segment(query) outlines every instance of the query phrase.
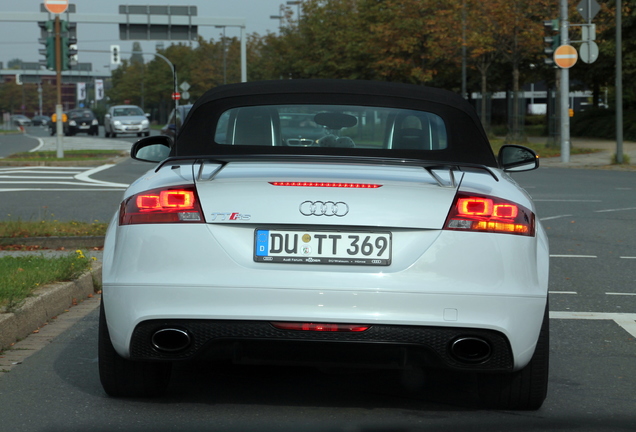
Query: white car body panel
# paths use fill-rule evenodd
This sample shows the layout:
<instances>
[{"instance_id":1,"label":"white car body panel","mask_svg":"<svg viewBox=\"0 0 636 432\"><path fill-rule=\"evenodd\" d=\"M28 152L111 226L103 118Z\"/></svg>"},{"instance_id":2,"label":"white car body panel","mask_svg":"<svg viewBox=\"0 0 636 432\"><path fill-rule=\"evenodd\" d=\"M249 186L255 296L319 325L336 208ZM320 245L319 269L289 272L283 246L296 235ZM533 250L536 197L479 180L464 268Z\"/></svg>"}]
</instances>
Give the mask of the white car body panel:
<instances>
[{"instance_id":1,"label":"white car body panel","mask_svg":"<svg viewBox=\"0 0 636 432\"><path fill-rule=\"evenodd\" d=\"M150 171L130 187L126 196L155 187L188 183L194 174L206 171L215 175L196 183L205 215L218 211L238 211L252 216L248 221L218 221L201 224L139 225L118 226L113 224L107 235L104 260L104 299L108 313L108 324L113 344L120 355L128 357L132 329L141 321L159 318L234 319L277 321L305 321L487 328L503 332L511 340L515 369L522 369L532 356L545 307L548 271L546 234L537 221L537 237L441 230L456 189L440 186L423 169L349 166L305 167L294 165L239 164L221 169L194 167L189 163ZM393 263L385 267L263 263L254 262L254 229L265 224L295 224L329 226L335 218L301 216L297 206L305 199L325 199L346 200L352 208L351 217L338 223L360 227L380 227L393 233ZM500 196L533 209L527 194L514 184L496 180L487 172L456 173L463 190ZM384 185L379 189L358 190L271 186L267 181L290 181L299 177L302 171L312 174L302 178L306 181L374 181ZM280 188L284 191L273 204L267 188ZM412 198L405 203L403 194ZM360 215L352 212L360 206ZM422 201L414 199L420 193Z\"/></svg>"}]
</instances>

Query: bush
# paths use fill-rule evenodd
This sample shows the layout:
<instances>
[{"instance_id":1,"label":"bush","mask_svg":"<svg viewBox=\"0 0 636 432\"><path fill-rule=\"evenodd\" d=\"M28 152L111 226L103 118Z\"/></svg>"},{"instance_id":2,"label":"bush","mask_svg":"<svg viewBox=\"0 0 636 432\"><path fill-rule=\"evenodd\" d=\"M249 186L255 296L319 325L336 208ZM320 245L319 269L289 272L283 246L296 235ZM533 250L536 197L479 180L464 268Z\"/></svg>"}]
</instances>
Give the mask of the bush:
<instances>
[{"instance_id":1,"label":"bush","mask_svg":"<svg viewBox=\"0 0 636 432\"><path fill-rule=\"evenodd\" d=\"M586 137L608 139L616 139L616 119L615 110L611 109L603 109L599 108L577 113L571 120L571 136ZM636 141L636 110L626 110L623 114L623 135L625 140L632 141Z\"/></svg>"}]
</instances>

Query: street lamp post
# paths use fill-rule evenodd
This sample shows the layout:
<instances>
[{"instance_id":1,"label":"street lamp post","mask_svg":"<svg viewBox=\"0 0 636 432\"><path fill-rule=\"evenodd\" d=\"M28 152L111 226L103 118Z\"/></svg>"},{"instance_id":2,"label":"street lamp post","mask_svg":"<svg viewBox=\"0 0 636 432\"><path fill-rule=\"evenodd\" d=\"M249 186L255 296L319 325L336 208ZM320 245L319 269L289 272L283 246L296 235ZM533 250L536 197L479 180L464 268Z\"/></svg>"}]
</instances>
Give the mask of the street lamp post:
<instances>
[{"instance_id":1,"label":"street lamp post","mask_svg":"<svg viewBox=\"0 0 636 432\"><path fill-rule=\"evenodd\" d=\"M223 76L224 80L223 83L227 85L227 72L226 41L226 26L214 26L217 28L221 28L223 29L222 38L223 60Z\"/></svg>"},{"instance_id":2,"label":"street lamp post","mask_svg":"<svg viewBox=\"0 0 636 432\"><path fill-rule=\"evenodd\" d=\"M293 1L287 1L286 4L291 6L296 5L297 7L297 20L299 23L300 19L300 6L302 3L302 1L300 0L295 0Z\"/></svg>"},{"instance_id":3,"label":"street lamp post","mask_svg":"<svg viewBox=\"0 0 636 432\"><path fill-rule=\"evenodd\" d=\"M284 18L284 16L282 15L270 15L270 19L278 19L279 21L279 34L282 26L282 21Z\"/></svg>"}]
</instances>

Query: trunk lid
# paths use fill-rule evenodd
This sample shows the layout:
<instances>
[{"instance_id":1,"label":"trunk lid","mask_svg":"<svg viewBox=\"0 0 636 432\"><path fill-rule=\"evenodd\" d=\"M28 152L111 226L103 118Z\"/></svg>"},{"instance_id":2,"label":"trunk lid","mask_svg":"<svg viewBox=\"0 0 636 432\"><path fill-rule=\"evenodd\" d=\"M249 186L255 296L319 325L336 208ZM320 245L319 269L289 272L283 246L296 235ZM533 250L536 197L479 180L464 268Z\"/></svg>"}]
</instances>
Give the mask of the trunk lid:
<instances>
[{"instance_id":1,"label":"trunk lid","mask_svg":"<svg viewBox=\"0 0 636 432\"><path fill-rule=\"evenodd\" d=\"M365 164L285 162L264 163L256 162L232 162L225 165L213 162L203 162L195 166L196 187L207 223L245 223L269 226L298 225L309 226L388 227L441 230L445 221L463 174L446 168L428 169L418 166L405 166ZM273 182L302 182L380 185L374 188L295 186L275 186Z\"/></svg>"}]
</instances>

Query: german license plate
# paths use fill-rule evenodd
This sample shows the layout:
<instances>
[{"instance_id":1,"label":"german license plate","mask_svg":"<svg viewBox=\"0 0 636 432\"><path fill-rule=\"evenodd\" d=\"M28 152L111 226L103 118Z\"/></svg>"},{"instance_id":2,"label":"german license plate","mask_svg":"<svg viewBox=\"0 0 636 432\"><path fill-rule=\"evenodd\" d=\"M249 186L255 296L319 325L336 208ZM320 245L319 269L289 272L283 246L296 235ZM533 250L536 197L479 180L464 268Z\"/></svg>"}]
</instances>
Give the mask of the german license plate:
<instances>
[{"instance_id":1,"label":"german license plate","mask_svg":"<svg viewBox=\"0 0 636 432\"><path fill-rule=\"evenodd\" d=\"M362 265L388 266L391 262L391 247L392 237L390 232L360 232L276 230L258 229L255 232L255 245L254 260L258 262L280 263Z\"/></svg>"}]
</instances>

